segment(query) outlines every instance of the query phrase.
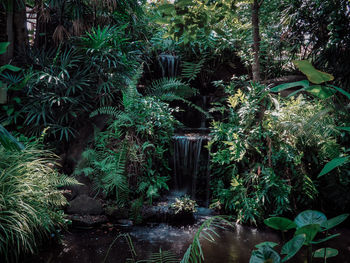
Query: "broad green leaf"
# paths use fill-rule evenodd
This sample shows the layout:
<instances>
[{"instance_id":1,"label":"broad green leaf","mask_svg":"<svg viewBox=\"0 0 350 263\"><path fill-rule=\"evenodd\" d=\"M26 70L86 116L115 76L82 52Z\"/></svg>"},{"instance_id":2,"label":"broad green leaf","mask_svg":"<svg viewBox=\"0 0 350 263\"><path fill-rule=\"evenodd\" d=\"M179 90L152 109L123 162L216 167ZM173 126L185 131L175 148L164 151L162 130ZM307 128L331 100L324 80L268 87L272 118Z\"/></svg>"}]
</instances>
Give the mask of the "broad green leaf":
<instances>
[{"instance_id":1,"label":"broad green leaf","mask_svg":"<svg viewBox=\"0 0 350 263\"><path fill-rule=\"evenodd\" d=\"M310 243L315 244L319 244L327 241L336 237L340 236L340 235L338 232L337 234L331 235L319 240L313 241Z\"/></svg>"},{"instance_id":2,"label":"broad green leaf","mask_svg":"<svg viewBox=\"0 0 350 263\"><path fill-rule=\"evenodd\" d=\"M254 246L259 249L260 247L265 246L270 246L272 248L279 245L278 244L278 243L268 241L260 243Z\"/></svg>"},{"instance_id":3,"label":"broad green leaf","mask_svg":"<svg viewBox=\"0 0 350 263\"><path fill-rule=\"evenodd\" d=\"M306 238L304 242L305 245L309 245L319 231L320 229L320 225L318 224L308 224L310 225L306 225L296 230L295 235L296 236L301 234L305 234L305 238Z\"/></svg>"},{"instance_id":4,"label":"broad green leaf","mask_svg":"<svg viewBox=\"0 0 350 263\"><path fill-rule=\"evenodd\" d=\"M336 158L327 163L321 171L319 175L318 174L318 178L328 173L334 169L340 166L349 160L349 157L340 157Z\"/></svg>"},{"instance_id":5,"label":"broad green leaf","mask_svg":"<svg viewBox=\"0 0 350 263\"><path fill-rule=\"evenodd\" d=\"M325 82L334 80L334 76L331 75L331 74L320 71L313 67L313 66L309 61L305 60L300 60L302 61L293 61L294 65L303 73L306 75L309 81L315 84L320 84Z\"/></svg>"},{"instance_id":6,"label":"broad green leaf","mask_svg":"<svg viewBox=\"0 0 350 263\"><path fill-rule=\"evenodd\" d=\"M321 225L323 231L326 230L330 229L338 225L344 221L348 218L349 214L343 214L336 217L332 218L321 224Z\"/></svg>"},{"instance_id":7,"label":"broad green leaf","mask_svg":"<svg viewBox=\"0 0 350 263\"><path fill-rule=\"evenodd\" d=\"M8 45L9 47L10 42L0 42L0 55L5 53L7 49Z\"/></svg>"},{"instance_id":8,"label":"broad green leaf","mask_svg":"<svg viewBox=\"0 0 350 263\"><path fill-rule=\"evenodd\" d=\"M334 95L336 92L335 90L329 87L320 85L315 85L311 86L306 89L305 90L309 93L321 99L326 99Z\"/></svg>"},{"instance_id":9,"label":"broad green leaf","mask_svg":"<svg viewBox=\"0 0 350 263\"><path fill-rule=\"evenodd\" d=\"M281 261L284 262L288 260L294 256L300 249L303 245L306 239L306 235L304 234L300 234L295 236L282 247L281 254L285 254L287 256Z\"/></svg>"},{"instance_id":10,"label":"broad green leaf","mask_svg":"<svg viewBox=\"0 0 350 263\"><path fill-rule=\"evenodd\" d=\"M335 89L344 95L349 99L350 99L350 93L349 93L342 89L336 86L332 85L327 85Z\"/></svg>"},{"instance_id":11,"label":"broad green leaf","mask_svg":"<svg viewBox=\"0 0 350 263\"><path fill-rule=\"evenodd\" d=\"M336 249L331 248L327 247L328 248L322 248L317 250L313 253L313 257L318 258L322 258L326 257L327 258L334 257L338 255L338 250Z\"/></svg>"},{"instance_id":12,"label":"broad green leaf","mask_svg":"<svg viewBox=\"0 0 350 263\"><path fill-rule=\"evenodd\" d=\"M261 247L257 250L254 250L252 253L249 263L280 263L281 261L281 259L278 253L269 246L266 245Z\"/></svg>"},{"instance_id":13,"label":"broad green leaf","mask_svg":"<svg viewBox=\"0 0 350 263\"><path fill-rule=\"evenodd\" d=\"M301 86L305 88L308 88L309 86L309 81L307 80L303 80L301 81L300 81L288 83L281 84L274 87L270 89L270 92L279 92L287 89Z\"/></svg>"},{"instance_id":14,"label":"broad green leaf","mask_svg":"<svg viewBox=\"0 0 350 263\"><path fill-rule=\"evenodd\" d=\"M307 225L314 224L318 224L320 225L326 221L327 221L327 219L325 215L321 212L314 210L306 210L298 214L294 221L296 224L298 228L300 228Z\"/></svg>"},{"instance_id":15,"label":"broad green leaf","mask_svg":"<svg viewBox=\"0 0 350 263\"><path fill-rule=\"evenodd\" d=\"M291 220L287 218L281 217L270 217L272 218L265 219L264 222L266 225L274 229L284 231L294 228L296 228L296 224Z\"/></svg>"}]
</instances>

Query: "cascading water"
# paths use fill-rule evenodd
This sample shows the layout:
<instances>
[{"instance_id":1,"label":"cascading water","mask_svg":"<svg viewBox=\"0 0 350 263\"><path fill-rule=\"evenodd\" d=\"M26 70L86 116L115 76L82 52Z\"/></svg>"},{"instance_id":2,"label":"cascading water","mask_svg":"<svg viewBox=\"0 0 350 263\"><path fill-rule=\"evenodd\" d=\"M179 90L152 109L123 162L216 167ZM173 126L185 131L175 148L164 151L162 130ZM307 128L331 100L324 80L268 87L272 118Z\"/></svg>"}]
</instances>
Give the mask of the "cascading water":
<instances>
[{"instance_id":1,"label":"cascading water","mask_svg":"<svg viewBox=\"0 0 350 263\"><path fill-rule=\"evenodd\" d=\"M203 201L205 206L207 206L209 201L209 164L208 160L209 156L207 151L205 150L204 146L209 139L209 136L200 134L186 134L184 135L178 135L174 136L174 185L176 190L186 194L191 195L191 198Z\"/></svg>"},{"instance_id":2,"label":"cascading water","mask_svg":"<svg viewBox=\"0 0 350 263\"><path fill-rule=\"evenodd\" d=\"M178 56L173 55L169 54L160 54L159 56L159 60L162 71L162 77L176 77L177 75L178 68L179 64L179 60Z\"/></svg>"}]
</instances>

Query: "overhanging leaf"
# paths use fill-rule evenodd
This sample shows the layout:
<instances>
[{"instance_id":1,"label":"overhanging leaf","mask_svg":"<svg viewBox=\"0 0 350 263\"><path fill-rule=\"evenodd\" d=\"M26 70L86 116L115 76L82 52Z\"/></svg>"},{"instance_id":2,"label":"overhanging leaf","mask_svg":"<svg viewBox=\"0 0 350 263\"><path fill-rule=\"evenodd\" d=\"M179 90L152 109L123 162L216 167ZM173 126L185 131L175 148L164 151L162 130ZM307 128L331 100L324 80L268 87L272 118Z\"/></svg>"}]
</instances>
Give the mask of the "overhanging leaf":
<instances>
[{"instance_id":1,"label":"overhanging leaf","mask_svg":"<svg viewBox=\"0 0 350 263\"><path fill-rule=\"evenodd\" d=\"M270 92L278 92L291 88L298 87L300 86L304 88L308 88L309 86L309 81L307 80L304 80L300 81L288 83L281 84L274 87L270 89Z\"/></svg>"},{"instance_id":2,"label":"overhanging leaf","mask_svg":"<svg viewBox=\"0 0 350 263\"><path fill-rule=\"evenodd\" d=\"M349 93L342 89L336 86L332 85L327 85L335 89L344 95L349 99L350 99L350 93Z\"/></svg>"},{"instance_id":3,"label":"overhanging leaf","mask_svg":"<svg viewBox=\"0 0 350 263\"><path fill-rule=\"evenodd\" d=\"M318 174L318 178L328 173L334 169L340 166L349 160L349 157L340 157L336 158L327 163L321 171L319 175Z\"/></svg>"},{"instance_id":4,"label":"overhanging leaf","mask_svg":"<svg viewBox=\"0 0 350 263\"><path fill-rule=\"evenodd\" d=\"M300 71L306 75L309 81L315 84L320 84L325 82L334 80L334 76L328 73L320 71L313 67L313 66L309 61L305 60L301 60L299 61L293 61L293 63Z\"/></svg>"}]
</instances>

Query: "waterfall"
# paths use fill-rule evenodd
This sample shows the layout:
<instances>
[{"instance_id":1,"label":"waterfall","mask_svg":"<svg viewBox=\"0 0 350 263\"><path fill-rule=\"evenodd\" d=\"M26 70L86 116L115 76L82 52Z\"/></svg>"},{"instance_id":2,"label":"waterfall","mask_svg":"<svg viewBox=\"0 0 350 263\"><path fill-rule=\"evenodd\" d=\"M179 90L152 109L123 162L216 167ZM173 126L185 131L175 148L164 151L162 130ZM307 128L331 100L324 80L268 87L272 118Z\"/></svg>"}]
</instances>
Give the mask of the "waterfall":
<instances>
[{"instance_id":1,"label":"waterfall","mask_svg":"<svg viewBox=\"0 0 350 263\"><path fill-rule=\"evenodd\" d=\"M159 56L159 60L162 71L162 77L176 77L177 75L179 60L178 56L167 54L160 54Z\"/></svg>"},{"instance_id":2,"label":"waterfall","mask_svg":"<svg viewBox=\"0 0 350 263\"><path fill-rule=\"evenodd\" d=\"M194 199L199 199L208 205L209 195L209 154L204 150L205 142L209 140L208 135L194 134L183 135L178 135L174 136L174 183L175 189L190 195Z\"/></svg>"}]
</instances>

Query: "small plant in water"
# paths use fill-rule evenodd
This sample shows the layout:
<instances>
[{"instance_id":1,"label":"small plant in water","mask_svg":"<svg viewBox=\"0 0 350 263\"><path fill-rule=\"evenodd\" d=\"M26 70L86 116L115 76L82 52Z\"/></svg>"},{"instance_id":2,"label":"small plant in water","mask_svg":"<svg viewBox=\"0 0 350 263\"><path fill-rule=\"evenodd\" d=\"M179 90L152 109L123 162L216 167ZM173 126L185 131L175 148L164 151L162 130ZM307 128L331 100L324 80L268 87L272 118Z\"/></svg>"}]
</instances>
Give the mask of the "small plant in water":
<instances>
[{"instance_id":1,"label":"small plant in water","mask_svg":"<svg viewBox=\"0 0 350 263\"><path fill-rule=\"evenodd\" d=\"M254 250L250 259L250 263L260 263L269 262L278 263L287 261L296 255L304 244L307 248L307 262L312 263L312 258L323 258L323 261L326 263L328 258L338 255L338 250L336 249L327 247L318 249L313 252L311 247L314 245L319 244L339 236L340 234L329 235L328 230L338 225L348 218L349 214L343 214L328 220L325 215L318 211L310 210L306 210L297 215L294 221L283 217L272 217L263 221L268 226L282 232L283 241L284 243L284 232L285 232L291 229L296 229L294 237L282 246L280 254L273 248L279 245L273 242L264 242L255 246L259 250ZM323 233L324 237L315 241L317 233ZM281 255L285 255L283 259L282 259Z\"/></svg>"},{"instance_id":2,"label":"small plant in water","mask_svg":"<svg viewBox=\"0 0 350 263\"><path fill-rule=\"evenodd\" d=\"M192 213L197 212L197 208L198 206L195 200L190 199L190 197L186 195L180 198L175 198L175 202L170 205L170 208L174 210L176 215L177 214L182 212L185 213Z\"/></svg>"}]
</instances>

